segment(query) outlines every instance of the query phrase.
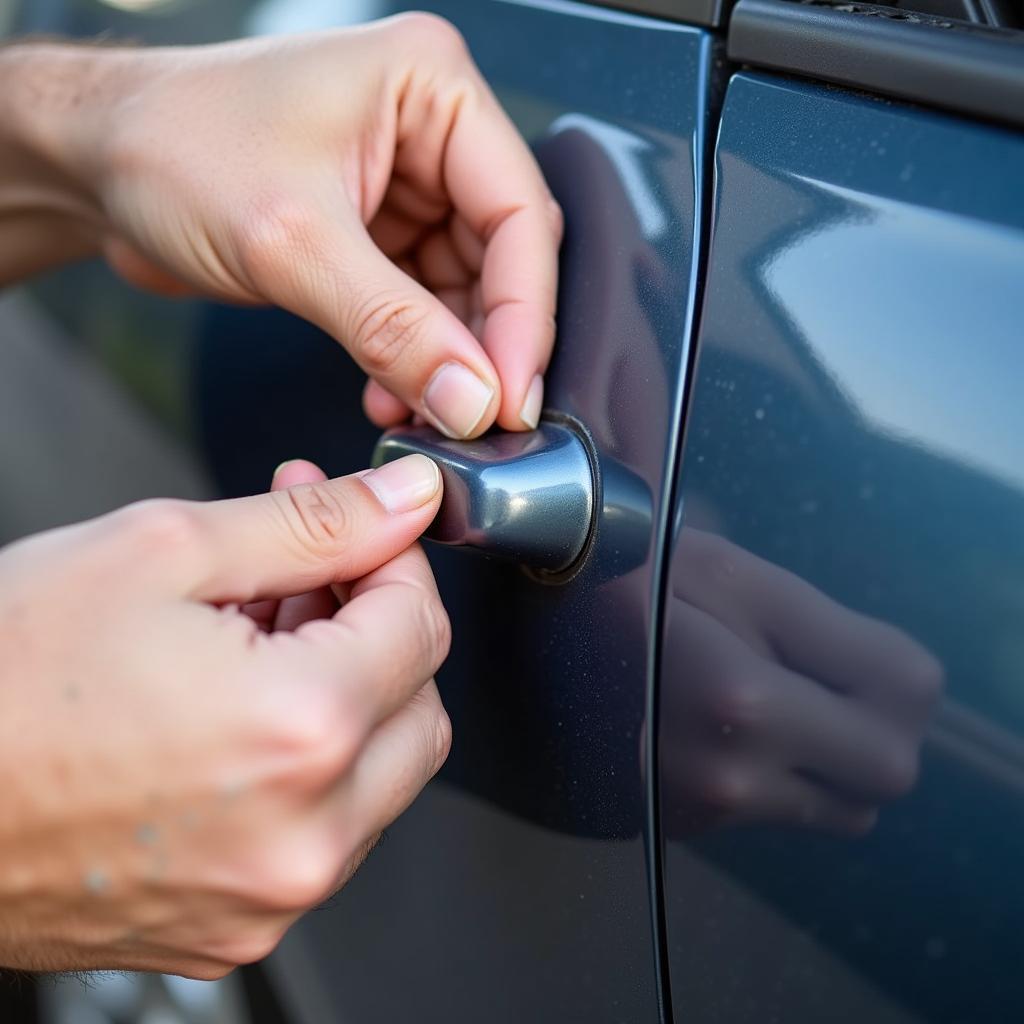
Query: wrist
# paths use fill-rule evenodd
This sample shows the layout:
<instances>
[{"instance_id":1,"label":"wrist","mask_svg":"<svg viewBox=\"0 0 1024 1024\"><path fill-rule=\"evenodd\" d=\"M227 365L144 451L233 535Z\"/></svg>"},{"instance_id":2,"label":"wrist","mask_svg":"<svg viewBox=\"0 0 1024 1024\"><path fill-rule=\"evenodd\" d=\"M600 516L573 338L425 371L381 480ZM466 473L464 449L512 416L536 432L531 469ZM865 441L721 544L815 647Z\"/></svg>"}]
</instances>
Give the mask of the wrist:
<instances>
[{"instance_id":1,"label":"wrist","mask_svg":"<svg viewBox=\"0 0 1024 1024\"><path fill-rule=\"evenodd\" d=\"M71 45L27 43L0 49L0 218L9 222L38 223L41 232L52 234L55 223L66 226L68 256L84 255L99 249L105 227L99 195L99 177L105 126L117 98L117 79L127 52Z\"/></svg>"}]
</instances>

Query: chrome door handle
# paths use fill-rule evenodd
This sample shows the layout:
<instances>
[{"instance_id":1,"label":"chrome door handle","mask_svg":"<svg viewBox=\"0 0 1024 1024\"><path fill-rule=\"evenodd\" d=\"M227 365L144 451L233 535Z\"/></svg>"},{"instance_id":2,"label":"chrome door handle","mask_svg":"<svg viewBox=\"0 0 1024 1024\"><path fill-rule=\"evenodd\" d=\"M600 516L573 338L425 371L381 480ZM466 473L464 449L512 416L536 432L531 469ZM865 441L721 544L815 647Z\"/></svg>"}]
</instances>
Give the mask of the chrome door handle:
<instances>
[{"instance_id":1,"label":"chrome door handle","mask_svg":"<svg viewBox=\"0 0 1024 1024\"><path fill-rule=\"evenodd\" d=\"M595 512L595 477L587 447L573 430L558 423L543 422L537 430L526 433L496 433L470 442L450 440L429 427L399 427L385 433L376 446L373 459L374 467L412 453L426 454L438 464L445 484L441 509L424 536L441 543L478 549L485 553L511 559L530 568L557 574L571 568L586 548Z\"/></svg>"}]
</instances>

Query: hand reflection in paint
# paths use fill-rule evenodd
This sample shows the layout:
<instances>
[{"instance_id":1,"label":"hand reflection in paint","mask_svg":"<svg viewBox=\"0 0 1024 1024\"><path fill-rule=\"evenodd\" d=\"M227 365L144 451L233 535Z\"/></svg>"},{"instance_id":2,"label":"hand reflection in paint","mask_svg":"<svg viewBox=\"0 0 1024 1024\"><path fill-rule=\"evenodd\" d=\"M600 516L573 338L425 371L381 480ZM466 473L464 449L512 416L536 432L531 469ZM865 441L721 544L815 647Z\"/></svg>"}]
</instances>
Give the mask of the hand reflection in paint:
<instances>
[{"instance_id":1,"label":"hand reflection in paint","mask_svg":"<svg viewBox=\"0 0 1024 1024\"><path fill-rule=\"evenodd\" d=\"M882 805L906 795L915 787L923 730L942 689L943 668L931 654L902 631L844 607L798 577L710 533L684 527L674 556L681 565L667 605L660 758L667 833L684 835L715 826L762 823L795 825L850 837L871 831Z\"/></svg>"}]
</instances>

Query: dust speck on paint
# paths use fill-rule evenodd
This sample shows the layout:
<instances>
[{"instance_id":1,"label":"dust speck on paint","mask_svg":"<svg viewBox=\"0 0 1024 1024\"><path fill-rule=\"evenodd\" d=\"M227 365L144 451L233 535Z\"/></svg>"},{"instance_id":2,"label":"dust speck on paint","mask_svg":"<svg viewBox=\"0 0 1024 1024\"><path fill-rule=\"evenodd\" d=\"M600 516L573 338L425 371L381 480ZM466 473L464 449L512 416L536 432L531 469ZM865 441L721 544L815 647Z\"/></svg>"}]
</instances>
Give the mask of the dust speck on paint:
<instances>
[{"instance_id":1,"label":"dust speck on paint","mask_svg":"<svg viewBox=\"0 0 1024 1024\"><path fill-rule=\"evenodd\" d=\"M63 698L69 703L74 703L78 702L81 696L81 691L78 685L74 682L65 684L63 691Z\"/></svg>"},{"instance_id":2,"label":"dust speck on paint","mask_svg":"<svg viewBox=\"0 0 1024 1024\"><path fill-rule=\"evenodd\" d=\"M108 890L110 886L110 877L108 873L100 867L93 867L85 872L83 879L83 883L87 892L96 895L102 894Z\"/></svg>"}]
</instances>

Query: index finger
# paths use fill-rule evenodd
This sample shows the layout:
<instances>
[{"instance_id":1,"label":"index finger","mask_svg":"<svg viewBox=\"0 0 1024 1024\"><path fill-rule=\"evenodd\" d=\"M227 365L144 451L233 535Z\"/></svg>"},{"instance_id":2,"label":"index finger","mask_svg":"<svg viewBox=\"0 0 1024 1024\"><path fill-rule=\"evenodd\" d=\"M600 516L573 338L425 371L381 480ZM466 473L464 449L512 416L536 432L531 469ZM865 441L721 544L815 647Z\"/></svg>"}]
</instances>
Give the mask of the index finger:
<instances>
[{"instance_id":1,"label":"index finger","mask_svg":"<svg viewBox=\"0 0 1024 1024\"><path fill-rule=\"evenodd\" d=\"M445 151L444 182L455 210L484 244L480 283L484 322L482 344L495 365L502 383L502 398L497 422L508 430L536 427L543 401L543 381L554 343L558 277L558 253L562 237L562 215L530 150L482 79L479 91L461 106Z\"/></svg>"},{"instance_id":2,"label":"index finger","mask_svg":"<svg viewBox=\"0 0 1024 1024\"><path fill-rule=\"evenodd\" d=\"M280 637L279 645L339 681L366 729L372 728L395 712L432 678L448 654L450 627L427 559L419 545L414 545L352 585L348 602L330 619L316 619L301 625L292 634L275 634L270 640Z\"/></svg>"}]
</instances>

